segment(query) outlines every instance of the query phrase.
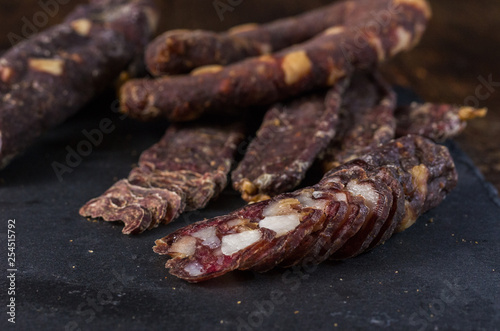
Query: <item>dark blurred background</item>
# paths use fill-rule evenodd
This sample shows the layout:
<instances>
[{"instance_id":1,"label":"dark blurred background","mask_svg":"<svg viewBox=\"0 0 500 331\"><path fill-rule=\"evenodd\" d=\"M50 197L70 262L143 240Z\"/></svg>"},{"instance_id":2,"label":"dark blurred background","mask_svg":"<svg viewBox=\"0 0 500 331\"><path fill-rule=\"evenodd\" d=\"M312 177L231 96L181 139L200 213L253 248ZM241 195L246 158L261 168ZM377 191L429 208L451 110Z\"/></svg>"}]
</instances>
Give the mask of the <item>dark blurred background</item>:
<instances>
[{"instance_id":1,"label":"dark blurred background","mask_svg":"<svg viewBox=\"0 0 500 331\"><path fill-rule=\"evenodd\" d=\"M445 0L432 0L431 4L433 8L434 16L422 41L417 48L394 59L383 65L383 70L390 82L411 88L427 101L464 104L465 100L477 99L476 90L482 83L481 77L498 83L490 85L488 98L479 99L480 105L490 108L487 118L473 121L463 135L457 140L461 146L471 157L486 177L490 181L500 190L500 150L499 146L500 128L500 32L500 1L485 0L467 1ZM234 25L250 22L265 22L288 15L292 15L332 2L328 0L236 0L219 2L236 4L220 15L216 11L213 0L157 0L162 15L159 32L175 28L197 28L217 30L224 30ZM57 23L78 4L86 2L81 0L0 0L0 51L9 47L13 43L36 30L41 30ZM488 90L482 87L482 94Z\"/></svg>"}]
</instances>

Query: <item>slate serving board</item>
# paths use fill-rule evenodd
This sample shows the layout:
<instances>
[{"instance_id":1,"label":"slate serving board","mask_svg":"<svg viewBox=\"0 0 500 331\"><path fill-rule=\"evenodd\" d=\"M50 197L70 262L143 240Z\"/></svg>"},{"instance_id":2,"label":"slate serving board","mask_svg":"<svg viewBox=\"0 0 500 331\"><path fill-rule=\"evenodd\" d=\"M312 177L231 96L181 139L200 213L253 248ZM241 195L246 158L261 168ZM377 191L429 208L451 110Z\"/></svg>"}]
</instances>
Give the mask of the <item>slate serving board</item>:
<instances>
[{"instance_id":1,"label":"slate serving board","mask_svg":"<svg viewBox=\"0 0 500 331\"><path fill-rule=\"evenodd\" d=\"M121 235L121 225L87 220L78 215L78 209L89 199L99 195L120 178L125 177L141 151L153 144L162 136L167 123L162 121L151 124L136 123L112 111L116 104L110 94L97 100L78 116L45 135L39 142L0 173L1 259L0 295L3 307L0 316L0 328L67 330L144 330L149 329L176 330L351 330L355 329L440 330L492 330L500 327L500 202L495 191L482 177L466 155L452 142L448 143L457 165L460 178L458 187L439 207L422 216L415 225L369 253L341 263L330 262L295 270L278 269L264 274L237 271L215 280L193 285L169 275L164 267L167 258L156 255L151 249L155 240L190 222L223 214L243 205L236 193L228 189L204 211L185 214L175 222L138 236ZM16 220L16 325L7 321L7 226L8 219ZM104 119L110 133L103 134L102 142L88 154L82 141L89 141L81 130L97 130ZM68 166L60 181L53 169L54 162ZM89 155L66 160L70 150L77 148ZM399 90L400 97L406 102L414 98L409 91Z\"/></svg>"}]
</instances>

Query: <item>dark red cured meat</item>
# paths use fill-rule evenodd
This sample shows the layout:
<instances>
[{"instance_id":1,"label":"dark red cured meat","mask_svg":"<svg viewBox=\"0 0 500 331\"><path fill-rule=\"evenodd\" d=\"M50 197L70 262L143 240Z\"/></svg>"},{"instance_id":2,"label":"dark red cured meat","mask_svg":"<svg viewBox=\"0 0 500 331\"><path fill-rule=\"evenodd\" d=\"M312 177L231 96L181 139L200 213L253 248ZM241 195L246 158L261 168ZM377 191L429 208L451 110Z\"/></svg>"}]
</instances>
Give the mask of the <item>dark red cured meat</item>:
<instances>
[{"instance_id":1,"label":"dark red cured meat","mask_svg":"<svg viewBox=\"0 0 500 331\"><path fill-rule=\"evenodd\" d=\"M226 186L228 173L234 160L234 155L238 145L244 137L242 125L234 124L219 127L203 125L179 126L171 126L160 141L141 154L139 165L130 172L128 179L120 180L101 196L91 200L80 209L80 215L95 218L101 217L106 221L122 221L125 225L123 234L137 233L156 227L161 223L169 223L185 211L198 209L202 208Z\"/></svg>"},{"instance_id":2,"label":"dark red cured meat","mask_svg":"<svg viewBox=\"0 0 500 331\"><path fill-rule=\"evenodd\" d=\"M392 206L386 221L375 238L369 245L368 250L384 242L391 237L399 223L399 221L403 218L405 210L405 200L403 192L403 188L396 178L395 174L392 169L383 166L375 176L376 180L387 185L392 194Z\"/></svg>"},{"instance_id":3,"label":"dark red cured meat","mask_svg":"<svg viewBox=\"0 0 500 331\"><path fill-rule=\"evenodd\" d=\"M487 114L487 109L477 109L470 107L462 107L445 104L424 103L424 104L414 103L410 105L397 108L395 114L397 122L396 133L397 136L404 136L410 134L417 134L439 142L452 138L460 134L465 128L468 121L478 117L483 117Z\"/></svg>"},{"instance_id":4,"label":"dark red cured meat","mask_svg":"<svg viewBox=\"0 0 500 331\"><path fill-rule=\"evenodd\" d=\"M379 145L389 141L394 138L395 134L396 121L394 117L394 110L396 106L396 96L392 89L378 73L356 72L351 79L351 83L342 98L338 133L328 147L322 158L325 172L339 165L363 155Z\"/></svg>"},{"instance_id":5,"label":"dark red cured meat","mask_svg":"<svg viewBox=\"0 0 500 331\"><path fill-rule=\"evenodd\" d=\"M286 267L292 266L307 257L312 256L319 255L312 253L316 248L325 246L326 241L330 239L338 228L343 224L342 220L346 219L346 216L349 210L349 205L346 201L334 201L338 198L330 192L329 195L331 195L325 199L331 200L336 202L329 205L325 212L325 217L323 217L323 222L318 222L318 226L313 233L303 240L300 243L294 250L288 253L286 258L280 263L281 266ZM333 217L326 217L326 215L336 215Z\"/></svg>"},{"instance_id":6,"label":"dark red cured meat","mask_svg":"<svg viewBox=\"0 0 500 331\"><path fill-rule=\"evenodd\" d=\"M363 180L358 182L359 185L369 185L373 191L377 196L376 201L373 205L369 207L369 212L360 229L356 233L356 234L347 240L342 247L333 253L329 258L340 260L356 256L364 252L379 233L380 230L387 220L393 205L393 200L392 193L384 183L371 180Z\"/></svg>"},{"instance_id":7,"label":"dark red cured meat","mask_svg":"<svg viewBox=\"0 0 500 331\"><path fill-rule=\"evenodd\" d=\"M156 38L148 45L145 55L146 64L149 72L155 76L170 75L187 73L198 67L209 65L226 65L248 57L269 53L270 49L265 45L259 42L227 33L222 35L215 32L200 30L172 30L164 33Z\"/></svg>"},{"instance_id":8,"label":"dark red cured meat","mask_svg":"<svg viewBox=\"0 0 500 331\"><path fill-rule=\"evenodd\" d=\"M179 74L188 72L195 68L208 65L227 65L249 57L262 55L277 51L312 38L332 26L345 25L352 20L359 20L369 14L369 19L383 19L384 13L391 9L391 0L351 0L335 2L329 5L295 16L260 25L256 24L246 24L235 27L226 32L218 33L201 30L176 30L168 31L158 37L148 45L146 52L146 59L149 71L155 76Z\"/></svg>"},{"instance_id":9,"label":"dark red cured meat","mask_svg":"<svg viewBox=\"0 0 500 331\"><path fill-rule=\"evenodd\" d=\"M235 269L267 270L279 264L289 266L303 262L320 262L340 252L345 256L353 256L380 243L382 238L387 238L395 231L401 231L411 226L422 213L438 205L457 184L457 176L453 161L446 147L438 145L420 136L407 136L382 145L373 151L328 172L319 183L311 187L280 195L269 200L247 206L228 215L192 224L156 241L155 252L172 256L166 265L172 274L191 282L197 282L216 277ZM322 239L322 246L310 245L310 236ZM380 205L380 187L385 197L392 196L384 206ZM386 218L375 232L373 222L379 224L382 217ZM339 208L344 203L348 208ZM297 250L308 250L305 254Z\"/></svg>"},{"instance_id":10,"label":"dark red cured meat","mask_svg":"<svg viewBox=\"0 0 500 331\"><path fill-rule=\"evenodd\" d=\"M327 184L333 190L344 193L348 204L348 208L345 217L340 220L336 214L333 218L339 223L334 230L328 229L330 236L326 235L321 236L323 240L317 242L315 246L301 259L291 262L295 264L305 261L313 260L320 263L327 259L338 250L352 237L357 234L365 223L370 210L367 206L365 200L360 196L349 194L345 194L343 186L340 181L336 182ZM354 175L348 174L349 181L353 180L357 177L366 178L366 173L355 168ZM340 172L338 174L340 178L345 177L346 173ZM346 184L348 181L344 181Z\"/></svg>"},{"instance_id":11,"label":"dark red cured meat","mask_svg":"<svg viewBox=\"0 0 500 331\"><path fill-rule=\"evenodd\" d=\"M45 131L59 124L82 108L86 103L112 83L114 79L138 57L140 57L155 27L156 16L152 0L127 1L123 0L101 0L79 7L60 24L40 33L8 50L0 59L0 168L8 163L16 155L21 152Z\"/></svg>"},{"instance_id":12,"label":"dark red cured meat","mask_svg":"<svg viewBox=\"0 0 500 331\"><path fill-rule=\"evenodd\" d=\"M272 269L281 263L303 240L311 235L315 228L321 224L321 219L325 218L322 210L311 209L309 210L305 210L299 226L295 228L293 236L283 236L272 241L272 253L268 251L268 254L253 265L248 267L244 263L242 270L251 269L260 272L264 272Z\"/></svg>"},{"instance_id":13,"label":"dark red cured meat","mask_svg":"<svg viewBox=\"0 0 500 331\"><path fill-rule=\"evenodd\" d=\"M378 73L367 73L357 72L352 76L351 83L342 97L343 104L340 110L338 132L321 158L325 172L337 166L366 153L381 144L390 140L395 136L399 137L411 134L420 135L438 142L457 136L465 129L467 121L486 115L486 109L477 109L469 107L461 107L444 104L427 103L423 104L414 103L408 106L396 108L396 102L395 95L391 88Z\"/></svg>"},{"instance_id":14,"label":"dark red cured meat","mask_svg":"<svg viewBox=\"0 0 500 331\"><path fill-rule=\"evenodd\" d=\"M150 120L161 115L173 121L185 121L194 119L207 112L215 112L230 109L237 111L245 107L271 104L319 88L331 87L341 79L352 74L354 68L370 68L382 61L414 46L422 36L431 13L428 4L425 0L392 0L387 3L394 9L386 12L387 24L383 24L375 31L366 23L373 22L373 13L360 11L360 16L345 25L332 27L316 37L304 43L295 45L273 54L252 58L224 67L203 68L190 75L164 77L152 80L148 79L132 80L123 85L120 92L121 110L136 119Z\"/></svg>"},{"instance_id":15,"label":"dark red cured meat","mask_svg":"<svg viewBox=\"0 0 500 331\"><path fill-rule=\"evenodd\" d=\"M338 118L338 111L344 84L339 84L326 93L319 93L298 99L286 104L279 104L274 106L267 112L255 138L250 144L243 159L232 173L233 187L242 193L242 198L247 201L259 201L292 190L301 182L309 168L316 158L326 147L335 135Z\"/></svg>"}]
</instances>

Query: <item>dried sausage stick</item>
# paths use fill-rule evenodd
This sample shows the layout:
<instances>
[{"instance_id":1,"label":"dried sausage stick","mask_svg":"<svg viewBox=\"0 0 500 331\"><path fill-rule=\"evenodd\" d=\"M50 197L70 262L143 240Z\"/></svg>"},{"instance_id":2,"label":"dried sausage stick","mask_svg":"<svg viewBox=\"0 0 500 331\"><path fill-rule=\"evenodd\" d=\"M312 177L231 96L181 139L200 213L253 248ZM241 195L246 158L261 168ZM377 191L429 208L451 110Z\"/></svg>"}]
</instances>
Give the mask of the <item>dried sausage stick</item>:
<instances>
[{"instance_id":1,"label":"dried sausage stick","mask_svg":"<svg viewBox=\"0 0 500 331\"><path fill-rule=\"evenodd\" d=\"M392 235L394 231L401 231L411 226L422 213L438 205L457 184L457 175L453 161L447 149L419 136L406 136L383 145L372 152L328 172L319 183L313 186L250 205L227 215L192 224L156 241L155 252L172 256L166 265L171 274L191 282L198 282L219 276L236 269L268 270L278 265L289 266L304 262L320 262L328 258L342 259L355 256L379 244Z\"/></svg>"},{"instance_id":2,"label":"dried sausage stick","mask_svg":"<svg viewBox=\"0 0 500 331\"><path fill-rule=\"evenodd\" d=\"M395 10L391 11L385 24L375 24L375 29L370 24L371 20L353 21L349 25L333 27L313 39L273 54L250 59L225 67L201 67L190 75L167 77L151 80L146 79L129 81L122 88L120 94L122 111L137 119L149 120L162 115L173 121L191 120L206 112L258 105L268 105L316 88L332 86L342 78L351 74L354 68L370 68L382 61L415 45L423 33L430 15L430 10L426 0L391 0Z\"/></svg>"},{"instance_id":3,"label":"dried sausage stick","mask_svg":"<svg viewBox=\"0 0 500 331\"><path fill-rule=\"evenodd\" d=\"M339 84L326 93L318 93L298 99L288 103L275 105L267 112L254 140L250 144L243 159L238 166L232 173L233 187L242 193L243 200L255 202L268 199L272 196L292 190L301 182L309 168L319 153L323 151L335 135L341 96L345 84Z\"/></svg>"},{"instance_id":4,"label":"dried sausage stick","mask_svg":"<svg viewBox=\"0 0 500 331\"><path fill-rule=\"evenodd\" d=\"M380 144L388 141L395 136L400 137L410 134L419 135L438 142L457 136L464 130L468 121L486 115L487 110L441 104L427 103L423 104L413 103L408 106L398 107L394 113L396 100L394 93L391 88L378 73L373 74L371 82L367 81L367 74L356 73L351 80L351 85L343 96L343 107L341 108L338 132L322 158L323 165L325 172L337 166L366 153Z\"/></svg>"},{"instance_id":5,"label":"dried sausage stick","mask_svg":"<svg viewBox=\"0 0 500 331\"><path fill-rule=\"evenodd\" d=\"M397 123L396 132L396 136L404 136L410 134L418 134L438 142L452 138L460 134L465 128L468 121L477 118L486 116L487 109L478 109L470 107L462 107L444 104L423 103L425 104L412 103L411 105L397 108L395 114Z\"/></svg>"},{"instance_id":6,"label":"dried sausage stick","mask_svg":"<svg viewBox=\"0 0 500 331\"><path fill-rule=\"evenodd\" d=\"M352 0L338 2L316 9L294 17L289 17L261 25L255 24L246 24L235 27L226 32L219 33L201 30L170 30L159 36L148 45L146 52L146 60L149 71L156 76L187 73L195 68L207 65L227 65L247 58L271 53L312 38L332 26L345 25L350 21L363 19L367 21L376 19L383 23L386 13L392 9L392 0Z\"/></svg>"},{"instance_id":7,"label":"dried sausage stick","mask_svg":"<svg viewBox=\"0 0 500 331\"><path fill-rule=\"evenodd\" d=\"M155 27L156 18L153 2L149 0L130 1L120 0L99 0L78 8L68 16L65 22L40 33L8 50L0 59L0 168L4 166L17 154L23 150L45 131L59 124L82 108L91 98L105 89L136 57L140 56Z\"/></svg>"},{"instance_id":8,"label":"dried sausage stick","mask_svg":"<svg viewBox=\"0 0 500 331\"><path fill-rule=\"evenodd\" d=\"M228 173L234 160L234 155L238 145L244 137L242 125L232 124L224 127L214 127L198 125L185 127L179 126L171 126L160 141L141 154L139 165L130 172L128 179L123 179L117 182L101 196L91 200L80 209L80 215L95 218L102 218L106 221L122 221L125 225L122 231L125 234L139 233L156 227L161 223L168 223L175 219L184 211L193 210L202 208L226 186Z\"/></svg>"},{"instance_id":9,"label":"dried sausage stick","mask_svg":"<svg viewBox=\"0 0 500 331\"><path fill-rule=\"evenodd\" d=\"M396 123L394 116L394 111L396 107L396 96L390 85L377 73L358 72L353 75L350 85L342 99L343 105L341 109L338 133L326 150L322 159L325 172L344 163L360 156L370 151L379 145L387 142L394 138Z\"/></svg>"}]
</instances>

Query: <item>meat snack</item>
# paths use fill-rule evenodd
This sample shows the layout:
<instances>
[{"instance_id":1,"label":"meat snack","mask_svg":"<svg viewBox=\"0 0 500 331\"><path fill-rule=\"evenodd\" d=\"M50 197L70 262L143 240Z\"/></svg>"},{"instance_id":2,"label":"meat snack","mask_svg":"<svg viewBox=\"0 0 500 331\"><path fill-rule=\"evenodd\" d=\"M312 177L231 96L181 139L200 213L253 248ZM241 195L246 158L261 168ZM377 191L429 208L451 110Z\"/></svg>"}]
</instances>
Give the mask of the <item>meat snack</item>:
<instances>
[{"instance_id":1,"label":"meat snack","mask_svg":"<svg viewBox=\"0 0 500 331\"><path fill-rule=\"evenodd\" d=\"M411 226L422 213L438 205L457 184L457 175L453 161L447 149L419 136L406 136L383 145L373 151L328 172L318 184L290 193L282 194L272 199L252 204L226 215L192 224L156 241L155 252L173 257L165 264L171 274L191 282L198 282L219 276L235 269L265 271L277 266L289 266L301 263L318 263L328 258L341 259L355 256L385 241L396 231L402 231Z\"/></svg>"},{"instance_id":2,"label":"meat snack","mask_svg":"<svg viewBox=\"0 0 500 331\"><path fill-rule=\"evenodd\" d=\"M125 225L122 231L125 234L133 234L157 227L161 223L169 223L185 211L202 208L226 186L228 173L234 160L234 155L238 145L244 138L242 125L234 124L217 127L199 124L188 126L171 126L159 142L141 154L138 166L131 171L128 178L117 182L101 196L91 200L80 209L80 215L95 218L101 218L107 221L122 221Z\"/></svg>"},{"instance_id":3,"label":"meat snack","mask_svg":"<svg viewBox=\"0 0 500 331\"><path fill-rule=\"evenodd\" d=\"M338 84L327 92L316 93L284 104L278 104L274 106L267 112L254 140L250 144L243 159L232 173L233 187L242 193L242 198L247 201L258 201L268 199L272 196L294 189L302 180L318 154L324 150L335 134L337 125L341 96L345 84Z\"/></svg>"},{"instance_id":4,"label":"meat snack","mask_svg":"<svg viewBox=\"0 0 500 331\"><path fill-rule=\"evenodd\" d=\"M195 119L205 112L239 108L260 105L268 105L316 88L332 86L341 79L352 74L354 68L370 68L380 62L402 51L413 47L419 40L424 31L430 15L430 10L426 0L391 0L393 11L387 11L387 16L384 24L377 24L375 20L354 20L346 25L333 27L305 43L296 45L273 54L249 59L225 67L219 66L201 67L189 75L166 77L153 80L149 79L131 80L122 87L120 94L122 111L137 119L150 120L161 115L173 121L183 121ZM375 29L368 23L375 23Z\"/></svg>"},{"instance_id":5,"label":"meat snack","mask_svg":"<svg viewBox=\"0 0 500 331\"><path fill-rule=\"evenodd\" d=\"M156 16L152 0L99 0L78 8L68 16L65 22L40 33L8 50L0 59L0 168L4 166L17 154L29 145L42 133L60 123L80 109L97 94L105 89L136 58L141 55L156 25Z\"/></svg>"},{"instance_id":6,"label":"meat snack","mask_svg":"<svg viewBox=\"0 0 500 331\"><path fill-rule=\"evenodd\" d=\"M265 24L246 24L235 27L226 32L219 33L201 30L174 30L168 31L158 37L148 45L146 52L146 60L149 72L156 76L186 73L197 67L216 64L221 65L227 65L247 58L271 53L312 38L332 26L344 25L348 22L365 18L367 22L374 19L383 20L385 13L393 9L391 0L350 0L337 2L294 17L285 18Z\"/></svg>"},{"instance_id":7,"label":"meat snack","mask_svg":"<svg viewBox=\"0 0 500 331\"><path fill-rule=\"evenodd\" d=\"M487 109L478 109L470 107L463 107L444 104L423 103L425 104L413 103L411 105L397 108L395 114L397 122L396 133L397 136L402 136L410 134L414 134L421 135L438 142L441 142L447 139L455 137L463 131L467 125L467 121L477 118L486 116Z\"/></svg>"},{"instance_id":8,"label":"meat snack","mask_svg":"<svg viewBox=\"0 0 500 331\"><path fill-rule=\"evenodd\" d=\"M383 79L379 73L365 72L356 72L351 79L351 83L343 96L338 132L324 153L322 161L325 172L346 162L362 155L374 149L379 145L387 142L394 138L396 123L394 116L394 110L396 106L396 96L390 85Z\"/></svg>"}]
</instances>

